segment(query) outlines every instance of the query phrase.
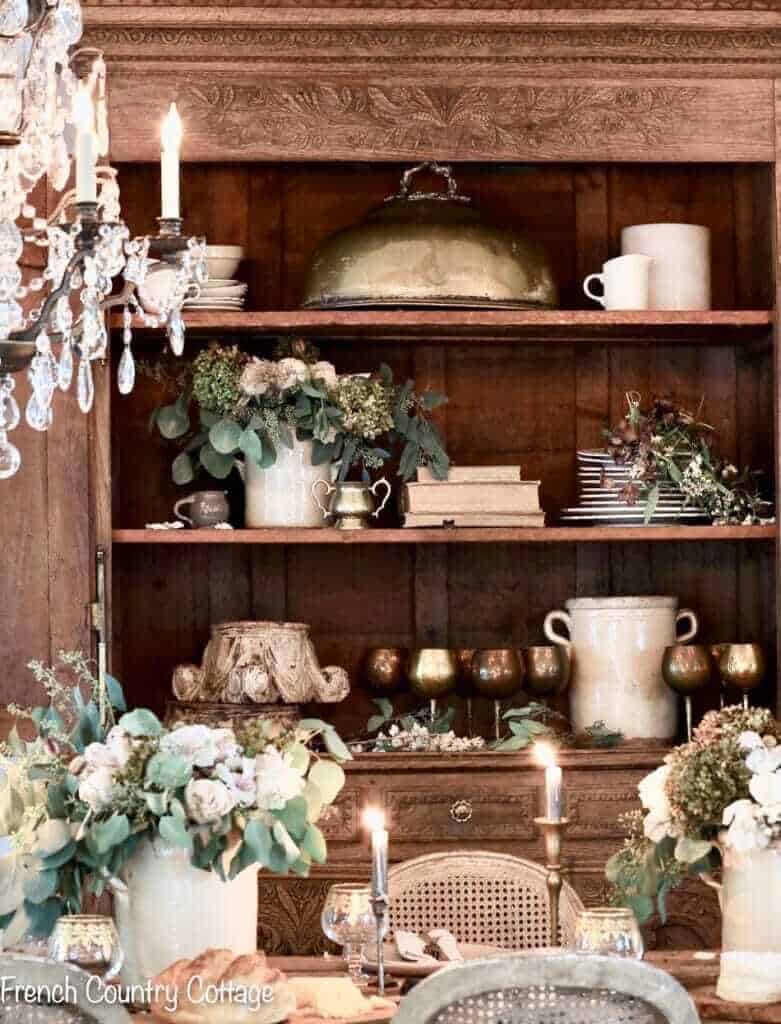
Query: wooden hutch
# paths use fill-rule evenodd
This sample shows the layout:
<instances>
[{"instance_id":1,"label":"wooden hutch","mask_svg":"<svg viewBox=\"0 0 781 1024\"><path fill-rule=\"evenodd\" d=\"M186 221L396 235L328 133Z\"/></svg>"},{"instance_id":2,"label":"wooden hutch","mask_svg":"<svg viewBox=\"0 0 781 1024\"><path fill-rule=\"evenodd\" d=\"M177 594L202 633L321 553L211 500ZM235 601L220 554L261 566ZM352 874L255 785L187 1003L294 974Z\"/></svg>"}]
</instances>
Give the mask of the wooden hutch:
<instances>
[{"instance_id":1,"label":"wooden hutch","mask_svg":"<svg viewBox=\"0 0 781 1024\"><path fill-rule=\"evenodd\" d=\"M105 626L111 664L132 700L163 710L174 664L199 658L211 623L248 617L310 622L321 661L355 669L364 649L374 645L518 646L541 641L543 615L574 595L671 593L699 612L704 641L757 640L770 652L771 667L758 700L776 707L777 577L776 527L681 527L635 530L556 527L557 512L575 497L575 450L602 443L602 429L621 415L627 390L671 394L704 411L726 453L738 463L765 466L772 482L778 457L776 304L781 62L781 0L558 0L554 8L541 0L246 0L211 5L185 0L86 0L86 44L102 48L109 63L112 161L120 170L124 217L135 232L154 231L159 202L158 127L167 104L175 98L185 122L183 204L186 231L247 249L248 312L188 316L188 353L213 338L233 338L260 354L280 335L312 336L341 371L372 369L381 361L450 395L441 423L456 462L520 462L527 478L540 478L548 529L401 531L393 513L376 529L354 535L268 531L150 533L143 524L168 519L178 493L170 478L171 448L146 430L164 387L155 371L140 373L133 395L119 397L106 368L89 422L60 403L51 436L24 438L23 471L0 491L10 535L0 593L0 637L7 655L4 700L24 697L26 657L88 642L82 608L94 598L95 552L103 550L109 578ZM427 158L452 163L459 185L489 216L545 243L562 288L562 308L554 312L303 312L298 309L307 262L318 243L395 191L402 168ZM320 899L330 879L367 877L367 847L358 818L367 799L382 800L389 814L394 859L462 844L542 858L542 841L532 819L541 809L541 777L524 756L487 753L465 757L364 755L350 768L348 788L329 823L330 863L308 880L261 877L261 937L267 949L303 951L318 944ZM707 224L713 233L713 313L605 313L590 308L579 283L617 250L621 226L660 219ZM635 802L635 781L660 760L661 751L620 749L564 755L571 820L568 851L572 882L589 903L604 900L603 862L621 840L616 816ZM677 894L659 944L715 944L718 916L703 886ZM348 735L366 723L370 697L357 680L346 704L325 712ZM160 334L138 332L135 353L153 365L164 347ZM719 700L709 692L698 710Z\"/></svg>"}]
</instances>

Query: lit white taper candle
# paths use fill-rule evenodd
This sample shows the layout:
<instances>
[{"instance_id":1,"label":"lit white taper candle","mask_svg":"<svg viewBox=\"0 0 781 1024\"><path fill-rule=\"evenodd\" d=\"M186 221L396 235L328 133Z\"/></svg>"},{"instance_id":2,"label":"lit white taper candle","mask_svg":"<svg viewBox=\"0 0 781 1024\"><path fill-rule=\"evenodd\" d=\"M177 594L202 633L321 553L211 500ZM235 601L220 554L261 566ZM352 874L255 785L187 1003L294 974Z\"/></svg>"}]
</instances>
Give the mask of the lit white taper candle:
<instances>
[{"instance_id":1,"label":"lit white taper candle","mask_svg":"<svg viewBox=\"0 0 781 1024\"><path fill-rule=\"evenodd\" d=\"M182 123L175 103L171 103L169 110L163 122L161 130L161 167L162 217L168 219L180 218L180 150L183 133Z\"/></svg>"},{"instance_id":2,"label":"lit white taper candle","mask_svg":"<svg viewBox=\"0 0 781 1024\"><path fill-rule=\"evenodd\" d=\"M378 809L368 808L364 814L364 823L370 831L372 855L372 870L371 881L372 897L377 898L382 896L387 897L388 891L388 852L389 834L385 826L384 815Z\"/></svg>"},{"instance_id":3,"label":"lit white taper candle","mask_svg":"<svg viewBox=\"0 0 781 1024\"><path fill-rule=\"evenodd\" d=\"M554 748L549 743L539 742L534 745L534 755L538 763L545 767L545 817L551 820L561 820L564 812L564 794L562 769L556 762Z\"/></svg>"},{"instance_id":4,"label":"lit white taper candle","mask_svg":"<svg viewBox=\"0 0 781 1024\"><path fill-rule=\"evenodd\" d=\"M73 117L76 127L76 202L97 202L97 180L96 175L97 141L94 128L95 124L94 106L88 88L84 83L80 83L73 101Z\"/></svg>"}]
</instances>

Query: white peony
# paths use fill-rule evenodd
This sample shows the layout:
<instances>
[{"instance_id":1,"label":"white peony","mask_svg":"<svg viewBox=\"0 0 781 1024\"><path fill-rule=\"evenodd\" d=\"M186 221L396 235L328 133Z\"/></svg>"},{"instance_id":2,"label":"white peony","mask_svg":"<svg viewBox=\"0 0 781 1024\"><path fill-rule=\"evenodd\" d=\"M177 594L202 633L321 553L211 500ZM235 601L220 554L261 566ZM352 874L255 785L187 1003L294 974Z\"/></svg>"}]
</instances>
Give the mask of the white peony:
<instances>
[{"instance_id":1,"label":"white peony","mask_svg":"<svg viewBox=\"0 0 781 1024\"><path fill-rule=\"evenodd\" d=\"M84 772L81 776L78 791L79 799L88 805L93 812L98 813L110 805L113 798L113 768L108 766L102 766Z\"/></svg>"},{"instance_id":2,"label":"white peony","mask_svg":"<svg viewBox=\"0 0 781 1024\"><path fill-rule=\"evenodd\" d=\"M277 363L278 381L278 387L282 390L293 388L299 384L307 382L310 378L310 373L308 365L302 360L290 357L281 360Z\"/></svg>"},{"instance_id":3,"label":"white peony","mask_svg":"<svg viewBox=\"0 0 781 1024\"><path fill-rule=\"evenodd\" d=\"M239 749L233 730L225 728L214 729L202 724L180 726L164 736L160 743L160 750L181 757L194 767L203 768L211 767L217 762L235 756Z\"/></svg>"},{"instance_id":4,"label":"white peony","mask_svg":"<svg viewBox=\"0 0 781 1024\"><path fill-rule=\"evenodd\" d=\"M134 749L133 738L121 728L118 726L113 726L107 735L105 742L105 746L111 754L117 767L122 770L126 765Z\"/></svg>"},{"instance_id":5,"label":"white peony","mask_svg":"<svg viewBox=\"0 0 781 1024\"><path fill-rule=\"evenodd\" d=\"M222 817L230 812L236 806L236 800L228 788L220 781L203 779L190 781L185 788L184 797L184 803L188 814L195 823L207 825L217 823Z\"/></svg>"},{"instance_id":6,"label":"white peony","mask_svg":"<svg viewBox=\"0 0 781 1024\"><path fill-rule=\"evenodd\" d=\"M304 780L294 766L290 758L274 748L270 748L256 758L257 806L263 810L280 810L292 799L301 794L304 788Z\"/></svg>"},{"instance_id":7,"label":"white peony","mask_svg":"<svg viewBox=\"0 0 781 1024\"><path fill-rule=\"evenodd\" d=\"M240 378L239 385L241 391L245 394L251 396L263 396L272 386L276 387L278 379L277 365L269 360L264 360L254 357L245 367Z\"/></svg>"},{"instance_id":8,"label":"white peony","mask_svg":"<svg viewBox=\"0 0 781 1024\"><path fill-rule=\"evenodd\" d=\"M763 746L763 741L759 734L754 731L747 730L740 733L738 737L738 745L741 749L751 751Z\"/></svg>"},{"instance_id":9,"label":"white peony","mask_svg":"<svg viewBox=\"0 0 781 1024\"><path fill-rule=\"evenodd\" d=\"M748 799L743 799L734 802L727 806L723 813L722 823L728 827L724 842L736 851L743 852L766 847L769 842L769 838L765 832L758 827L757 814L759 808Z\"/></svg>"},{"instance_id":10,"label":"white peony","mask_svg":"<svg viewBox=\"0 0 781 1024\"><path fill-rule=\"evenodd\" d=\"M749 784L749 790L755 801L763 807L781 803L781 772L760 772L752 777Z\"/></svg>"},{"instance_id":11,"label":"white peony","mask_svg":"<svg viewBox=\"0 0 781 1024\"><path fill-rule=\"evenodd\" d=\"M91 771L101 768L119 769L119 763L114 753L106 744L100 743L91 743L84 749L84 765L87 771Z\"/></svg>"},{"instance_id":12,"label":"white peony","mask_svg":"<svg viewBox=\"0 0 781 1024\"><path fill-rule=\"evenodd\" d=\"M638 790L641 802L647 813L644 822L644 835L654 842L659 842L667 836L677 834L672 822L672 812L666 790L666 786L671 769L669 765L665 764L661 766L640 781L638 785Z\"/></svg>"},{"instance_id":13,"label":"white peony","mask_svg":"<svg viewBox=\"0 0 781 1024\"><path fill-rule=\"evenodd\" d=\"M318 361L312 365L310 369L312 380L321 382L329 392L335 390L338 383L338 376L335 367L330 362L324 361Z\"/></svg>"},{"instance_id":14,"label":"white peony","mask_svg":"<svg viewBox=\"0 0 781 1024\"><path fill-rule=\"evenodd\" d=\"M771 773L776 771L781 765L781 748L777 747L771 750L766 748L763 744L751 750L746 759L746 765L753 773L758 774Z\"/></svg>"},{"instance_id":15,"label":"white peony","mask_svg":"<svg viewBox=\"0 0 781 1024\"><path fill-rule=\"evenodd\" d=\"M254 759L245 757L240 760L237 770L233 770L228 764L218 764L216 774L229 790L237 803L244 807L251 807L256 801L256 767Z\"/></svg>"}]
</instances>

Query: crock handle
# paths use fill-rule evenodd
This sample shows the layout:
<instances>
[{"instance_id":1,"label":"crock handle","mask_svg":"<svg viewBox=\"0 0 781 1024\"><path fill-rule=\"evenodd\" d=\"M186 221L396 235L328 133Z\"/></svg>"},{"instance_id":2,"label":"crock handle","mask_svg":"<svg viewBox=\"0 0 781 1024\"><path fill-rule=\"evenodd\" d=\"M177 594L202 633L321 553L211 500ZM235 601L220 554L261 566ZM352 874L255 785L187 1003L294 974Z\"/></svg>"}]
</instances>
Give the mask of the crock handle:
<instances>
[{"instance_id":1,"label":"crock handle","mask_svg":"<svg viewBox=\"0 0 781 1024\"><path fill-rule=\"evenodd\" d=\"M426 161L407 170L402 175L399 195L405 198L409 193L412 178L421 171L428 170L445 178L447 185L448 196L453 197L457 196L457 185L452 173L450 166L441 164L434 161Z\"/></svg>"},{"instance_id":2,"label":"crock handle","mask_svg":"<svg viewBox=\"0 0 781 1024\"><path fill-rule=\"evenodd\" d=\"M699 622L696 613L692 610L683 608L677 613L676 620L676 634L678 624L683 621L688 619L690 623L690 628L680 635L676 635L676 643L684 643L694 638L698 632L699 626Z\"/></svg>"},{"instance_id":3,"label":"crock handle","mask_svg":"<svg viewBox=\"0 0 781 1024\"><path fill-rule=\"evenodd\" d=\"M191 504L195 499L193 494L177 501L174 506L173 510L176 517L181 520L192 526L194 525L192 518L188 517L179 510L188 504Z\"/></svg>"},{"instance_id":4,"label":"crock handle","mask_svg":"<svg viewBox=\"0 0 781 1024\"><path fill-rule=\"evenodd\" d=\"M567 612L560 610L555 610L548 613L545 618L543 626L543 630L546 638L555 644L569 649L571 646L571 619ZM567 628L568 637L556 632L553 628L553 622L560 622Z\"/></svg>"}]
</instances>

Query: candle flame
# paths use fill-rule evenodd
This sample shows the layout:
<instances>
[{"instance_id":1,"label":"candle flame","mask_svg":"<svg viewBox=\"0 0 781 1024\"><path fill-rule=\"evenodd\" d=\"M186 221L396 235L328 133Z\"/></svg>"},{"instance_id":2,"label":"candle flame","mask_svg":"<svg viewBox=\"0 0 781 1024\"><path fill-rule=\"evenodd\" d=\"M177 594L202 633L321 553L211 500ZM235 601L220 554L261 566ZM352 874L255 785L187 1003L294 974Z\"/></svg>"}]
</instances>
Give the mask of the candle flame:
<instances>
[{"instance_id":1,"label":"candle flame","mask_svg":"<svg viewBox=\"0 0 781 1024\"><path fill-rule=\"evenodd\" d=\"M549 743L541 741L534 744L533 753L537 763L544 767L555 767L557 763L556 758L556 752L554 747Z\"/></svg>"},{"instance_id":2,"label":"candle flame","mask_svg":"<svg viewBox=\"0 0 781 1024\"><path fill-rule=\"evenodd\" d=\"M162 148L167 149L169 148L178 149L181 144L183 133L183 125L177 109L176 104L172 102L168 112L162 123L161 136Z\"/></svg>"},{"instance_id":3,"label":"candle flame","mask_svg":"<svg viewBox=\"0 0 781 1024\"><path fill-rule=\"evenodd\" d=\"M373 808L367 808L364 813L363 817L364 825L371 831L381 830L385 828L385 818L383 813L379 809Z\"/></svg>"},{"instance_id":4,"label":"candle flame","mask_svg":"<svg viewBox=\"0 0 781 1024\"><path fill-rule=\"evenodd\" d=\"M92 129L94 125L94 108L91 96L86 84L82 81L78 87L73 100L72 117L75 124L82 129Z\"/></svg>"}]
</instances>

